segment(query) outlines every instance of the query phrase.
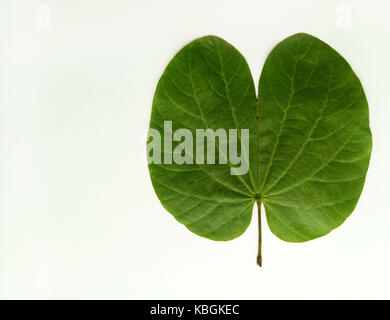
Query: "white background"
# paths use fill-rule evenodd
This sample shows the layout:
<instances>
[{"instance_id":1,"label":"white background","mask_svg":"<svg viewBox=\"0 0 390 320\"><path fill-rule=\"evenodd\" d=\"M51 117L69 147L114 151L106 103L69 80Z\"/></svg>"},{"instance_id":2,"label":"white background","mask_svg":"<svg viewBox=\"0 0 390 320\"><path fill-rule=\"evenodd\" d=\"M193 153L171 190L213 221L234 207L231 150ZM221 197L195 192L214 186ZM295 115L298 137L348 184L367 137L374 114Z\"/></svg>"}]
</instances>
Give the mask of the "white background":
<instances>
[{"instance_id":1,"label":"white background","mask_svg":"<svg viewBox=\"0 0 390 320\"><path fill-rule=\"evenodd\" d=\"M389 147L390 121L388 76L390 71L389 16L389 1L315 1L311 0L223 1L162 1L30 0L0 1L0 298L144 298L210 298L231 299L296 298L390 298L390 276ZM264 268L256 266L257 223L256 216L245 234L232 242L215 242L198 237L177 222L160 204L151 185L145 159L145 139L155 86L169 60L182 46L200 36L214 34L230 42L246 57L256 83L268 52L282 39L297 32L311 33L330 44L348 60L362 81L369 103L374 146L365 188L356 209L347 222L327 236L304 244L286 243L273 236L264 222Z\"/></svg>"}]
</instances>

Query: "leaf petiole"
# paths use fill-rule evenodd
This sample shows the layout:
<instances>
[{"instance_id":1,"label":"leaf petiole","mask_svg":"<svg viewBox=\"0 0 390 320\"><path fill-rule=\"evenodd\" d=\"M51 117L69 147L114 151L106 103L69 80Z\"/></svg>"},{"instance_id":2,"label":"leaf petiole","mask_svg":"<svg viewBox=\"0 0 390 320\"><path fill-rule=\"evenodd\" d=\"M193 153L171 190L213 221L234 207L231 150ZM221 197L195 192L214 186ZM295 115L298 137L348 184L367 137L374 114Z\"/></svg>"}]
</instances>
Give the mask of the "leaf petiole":
<instances>
[{"instance_id":1,"label":"leaf petiole","mask_svg":"<svg viewBox=\"0 0 390 320\"><path fill-rule=\"evenodd\" d=\"M262 245L261 222L261 202L262 201L258 200L255 202L257 203L258 213L258 250L257 263L261 268L262 264Z\"/></svg>"}]
</instances>

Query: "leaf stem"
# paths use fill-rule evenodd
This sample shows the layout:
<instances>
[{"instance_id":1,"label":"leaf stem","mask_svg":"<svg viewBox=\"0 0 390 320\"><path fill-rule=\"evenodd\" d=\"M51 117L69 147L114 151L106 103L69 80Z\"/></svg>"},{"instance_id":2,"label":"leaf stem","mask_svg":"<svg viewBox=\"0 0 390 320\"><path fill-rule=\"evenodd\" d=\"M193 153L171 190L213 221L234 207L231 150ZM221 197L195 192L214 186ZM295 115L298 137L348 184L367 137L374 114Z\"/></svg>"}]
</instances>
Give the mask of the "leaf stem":
<instances>
[{"instance_id":1,"label":"leaf stem","mask_svg":"<svg viewBox=\"0 0 390 320\"><path fill-rule=\"evenodd\" d=\"M262 264L262 235L261 230L262 232L261 221L261 201L259 200L255 202L257 202L258 212L258 250L257 263L261 268Z\"/></svg>"}]
</instances>

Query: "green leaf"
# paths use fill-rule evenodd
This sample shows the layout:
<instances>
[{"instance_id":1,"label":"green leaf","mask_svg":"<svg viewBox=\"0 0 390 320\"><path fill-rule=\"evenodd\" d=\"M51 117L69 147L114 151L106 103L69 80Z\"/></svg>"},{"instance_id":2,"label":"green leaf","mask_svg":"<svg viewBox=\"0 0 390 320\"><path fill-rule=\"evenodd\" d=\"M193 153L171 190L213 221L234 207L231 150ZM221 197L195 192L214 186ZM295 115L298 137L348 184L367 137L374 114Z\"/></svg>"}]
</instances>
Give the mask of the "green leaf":
<instances>
[{"instance_id":1,"label":"green leaf","mask_svg":"<svg viewBox=\"0 0 390 320\"><path fill-rule=\"evenodd\" d=\"M371 136L368 117L368 107L364 92L359 80L348 64L337 52L320 40L307 34L296 34L279 43L271 52L264 66L259 83L259 99L257 99L253 80L248 66L242 55L226 41L213 36L200 38L187 45L171 60L159 82L154 96L150 127L157 130L163 138L161 148L162 164L150 163L149 169L154 189L163 206L180 222L197 235L214 240L231 240L242 234L250 223L254 203L258 202L260 215L260 201L264 205L268 223L272 232L281 239L292 242L302 242L325 235L342 223L354 209L362 190L371 154ZM197 164L194 153L195 145L182 164L168 163L172 156L169 139L164 133L164 121L172 121L172 132L185 127L195 138L197 129L236 129L243 134L241 129L249 129L249 154L241 153L243 164L249 168L246 174L232 174L237 166L231 162L227 152L220 143L216 142L217 163L225 158L227 164ZM172 150L180 153L180 141L173 141ZM238 144L244 141L244 137L239 135Z\"/></svg>"}]
</instances>

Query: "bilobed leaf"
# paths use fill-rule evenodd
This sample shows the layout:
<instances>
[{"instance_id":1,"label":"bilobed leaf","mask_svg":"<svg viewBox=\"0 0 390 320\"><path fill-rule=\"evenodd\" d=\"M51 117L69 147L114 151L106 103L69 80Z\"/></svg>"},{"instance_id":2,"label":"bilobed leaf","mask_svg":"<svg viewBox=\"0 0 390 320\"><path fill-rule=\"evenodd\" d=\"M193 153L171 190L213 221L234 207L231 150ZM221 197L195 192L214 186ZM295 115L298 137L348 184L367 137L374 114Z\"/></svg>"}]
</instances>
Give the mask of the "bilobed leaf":
<instances>
[{"instance_id":1,"label":"bilobed leaf","mask_svg":"<svg viewBox=\"0 0 390 320\"><path fill-rule=\"evenodd\" d=\"M275 47L267 58L260 78L258 100L248 65L240 53L224 40L213 36L203 37L188 44L171 60L159 82L154 97L150 127L159 130L163 137L164 120L172 120L173 130L187 128L195 135L195 129L249 129L250 134L249 143L249 172L244 175L232 175L230 169L234 165L230 163L224 164L150 164L149 168L153 186L163 206L180 222L196 234L214 240L230 240L242 234L250 223L254 202L263 203L268 223L272 232L281 239L292 242L302 242L325 235L344 222L356 205L362 191L371 153L371 135L369 127L368 106L361 83L347 62L336 51L320 40L307 34L296 34L284 40Z\"/></svg>"}]
</instances>

